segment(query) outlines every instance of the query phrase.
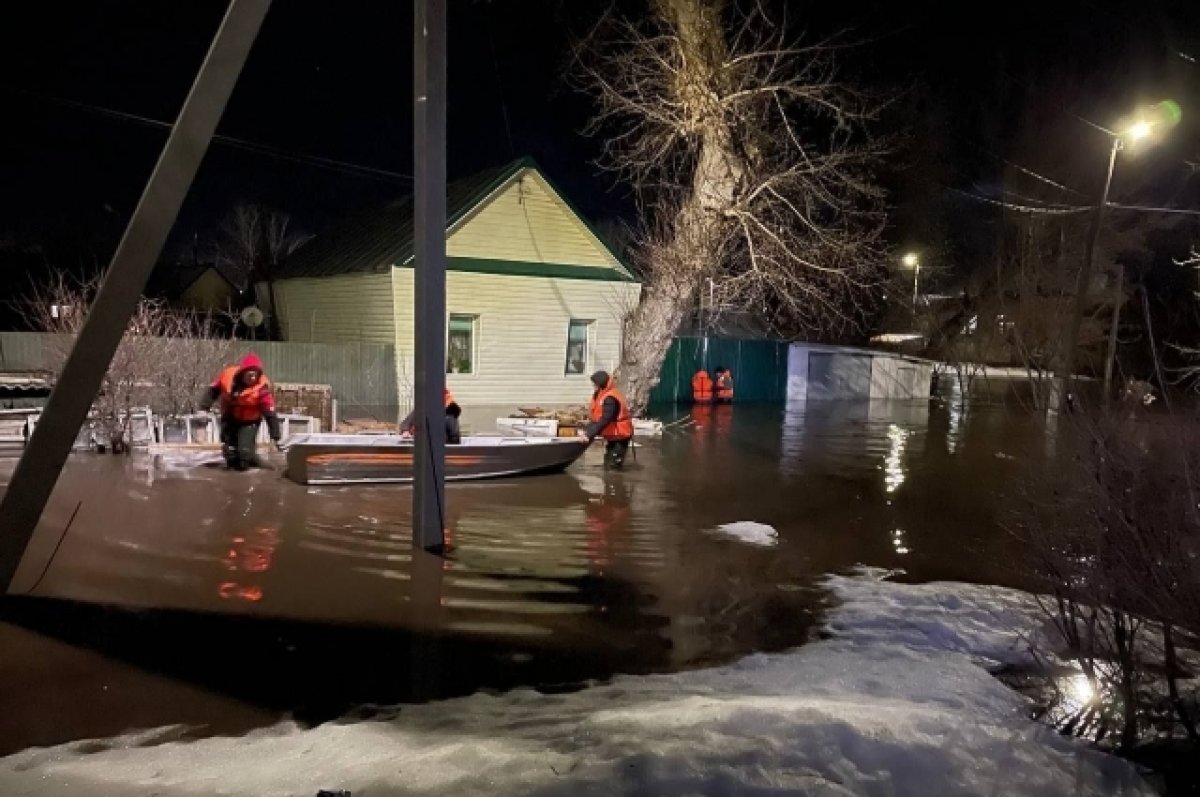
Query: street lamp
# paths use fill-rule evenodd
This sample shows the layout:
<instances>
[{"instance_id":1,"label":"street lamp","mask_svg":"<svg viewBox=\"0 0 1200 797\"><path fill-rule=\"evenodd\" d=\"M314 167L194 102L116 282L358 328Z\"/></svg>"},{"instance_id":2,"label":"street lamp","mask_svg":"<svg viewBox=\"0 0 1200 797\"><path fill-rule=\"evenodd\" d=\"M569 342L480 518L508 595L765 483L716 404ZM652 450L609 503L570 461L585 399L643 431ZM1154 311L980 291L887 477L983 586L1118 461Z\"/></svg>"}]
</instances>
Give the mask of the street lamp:
<instances>
[{"instance_id":1,"label":"street lamp","mask_svg":"<svg viewBox=\"0 0 1200 797\"><path fill-rule=\"evenodd\" d=\"M915 314L917 308L918 298L920 263L920 259L918 254L914 252L908 252L902 258L902 262L904 266L913 269L913 310Z\"/></svg>"},{"instance_id":2,"label":"street lamp","mask_svg":"<svg viewBox=\"0 0 1200 797\"><path fill-rule=\"evenodd\" d=\"M1181 117L1180 107L1172 101L1166 100L1139 112L1136 117L1123 123L1119 131L1103 130L1113 138L1106 173L1098 205L1093 216L1086 244L1083 263L1079 273L1075 295L1075 303L1063 358L1063 373L1058 381L1064 398L1069 393L1073 377L1075 356L1083 315L1086 309L1088 287L1091 281L1095 248L1101 228L1115 167L1117 154L1127 143L1132 145L1144 142L1178 123ZM1111 373L1110 367L1106 371L1105 394L1107 398ZM1113 356L1114 345L1110 345L1109 358ZM1115 313L1112 322L1116 323Z\"/></svg>"}]
</instances>

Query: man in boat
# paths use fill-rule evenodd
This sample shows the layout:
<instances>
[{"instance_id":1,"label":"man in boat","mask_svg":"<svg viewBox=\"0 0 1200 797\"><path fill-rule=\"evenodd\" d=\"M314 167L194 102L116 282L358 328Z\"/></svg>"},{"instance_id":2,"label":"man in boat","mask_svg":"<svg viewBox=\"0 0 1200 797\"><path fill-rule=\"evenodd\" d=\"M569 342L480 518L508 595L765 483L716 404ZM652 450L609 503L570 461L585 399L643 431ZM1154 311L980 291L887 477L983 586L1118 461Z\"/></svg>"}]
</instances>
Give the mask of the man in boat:
<instances>
[{"instance_id":1,"label":"man in boat","mask_svg":"<svg viewBox=\"0 0 1200 797\"><path fill-rule=\"evenodd\" d=\"M727 368L720 366L715 371L716 376L715 383L715 398L717 402L724 404L733 402L734 394L734 386L732 372Z\"/></svg>"},{"instance_id":2,"label":"man in boat","mask_svg":"<svg viewBox=\"0 0 1200 797\"><path fill-rule=\"evenodd\" d=\"M242 472L251 467L265 467L256 450L256 443L259 426L265 419L271 440L278 446L281 438L281 429L269 380L265 377L262 359L252 353L246 355L239 364L225 368L207 389L199 402L202 409L206 411L219 401L223 454L229 467Z\"/></svg>"},{"instance_id":3,"label":"man in boat","mask_svg":"<svg viewBox=\"0 0 1200 797\"><path fill-rule=\"evenodd\" d=\"M605 438L605 465L609 468L621 470L633 436L633 423L626 398L616 388L613 378L602 369L590 376L595 389L592 400L590 414L591 422L580 433L590 444L597 436Z\"/></svg>"},{"instance_id":4,"label":"man in boat","mask_svg":"<svg viewBox=\"0 0 1200 797\"><path fill-rule=\"evenodd\" d=\"M459 419L461 415L461 408L455 400L448 388L444 390L445 423L446 443L451 444L461 444L461 433ZM404 418L400 425L402 434L413 436L417 433L415 409Z\"/></svg>"}]
</instances>

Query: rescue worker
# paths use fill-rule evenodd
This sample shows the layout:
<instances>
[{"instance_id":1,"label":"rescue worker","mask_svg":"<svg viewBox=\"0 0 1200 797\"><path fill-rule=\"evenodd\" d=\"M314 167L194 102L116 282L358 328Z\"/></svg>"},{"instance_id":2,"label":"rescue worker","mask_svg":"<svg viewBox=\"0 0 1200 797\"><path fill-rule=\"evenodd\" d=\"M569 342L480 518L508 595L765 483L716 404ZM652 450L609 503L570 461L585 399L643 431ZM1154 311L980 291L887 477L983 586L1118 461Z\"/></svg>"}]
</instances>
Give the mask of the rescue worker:
<instances>
[{"instance_id":1,"label":"rescue worker","mask_svg":"<svg viewBox=\"0 0 1200 797\"><path fill-rule=\"evenodd\" d=\"M580 433L590 444L597 436L605 438L605 465L610 468L621 469L633 437L633 424L627 400L616 388L613 379L607 372L599 370L590 377L595 388L590 413L591 422Z\"/></svg>"},{"instance_id":2,"label":"rescue worker","mask_svg":"<svg viewBox=\"0 0 1200 797\"><path fill-rule=\"evenodd\" d=\"M459 419L461 415L461 408L447 387L444 391L445 423L446 443L451 444L461 444L461 435ZM411 435L415 435L417 431L414 408L404 419L400 425L402 432Z\"/></svg>"},{"instance_id":3,"label":"rescue worker","mask_svg":"<svg viewBox=\"0 0 1200 797\"><path fill-rule=\"evenodd\" d=\"M714 384L712 379L706 370L700 368L692 378L691 382L692 388L693 402L697 404L708 404L714 402Z\"/></svg>"},{"instance_id":4,"label":"rescue worker","mask_svg":"<svg viewBox=\"0 0 1200 797\"><path fill-rule=\"evenodd\" d=\"M726 368L721 366L716 369L715 391L716 401L719 403L732 403L734 396L734 386L732 372Z\"/></svg>"},{"instance_id":5,"label":"rescue worker","mask_svg":"<svg viewBox=\"0 0 1200 797\"><path fill-rule=\"evenodd\" d=\"M256 452L256 443L259 426L265 419L271 440L279 447L281 429L270 384L264 373L262 359L252 353L246 355L239 364L225 368L205 392L200 403L201 408L206 411L219 401L223 454L227 464L232 469L244 471L251 467L266 467Z\"/></svg>"}]
</instances>

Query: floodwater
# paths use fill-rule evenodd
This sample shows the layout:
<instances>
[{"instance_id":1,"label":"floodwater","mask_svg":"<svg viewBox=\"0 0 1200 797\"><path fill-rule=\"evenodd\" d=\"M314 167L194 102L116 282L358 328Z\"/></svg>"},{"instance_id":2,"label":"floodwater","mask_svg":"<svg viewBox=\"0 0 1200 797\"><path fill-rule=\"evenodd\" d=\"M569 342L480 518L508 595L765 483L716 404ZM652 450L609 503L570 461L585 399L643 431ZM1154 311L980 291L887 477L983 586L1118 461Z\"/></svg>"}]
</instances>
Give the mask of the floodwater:
<instances>
[{"instance_id":1,"label":"floodwater","mask_svg":"<svg viewBox=\"0 0 1200 797\"><path fill-rule=\"evenodd\" d=\"M754 651L783 649L806 641L827 598L815 583L821 575L862 564L904 569L913 580L948 579L1020 585L1018 543L1002 529L1001 502L1025 454L1044 445L1042 424L1013 407L938 401L710 407L641 445L624 473L605 473L598 445L564 475L450 486L446 497L452 552L443 559L410 550L410 490L405 487L302 487L271 471L240 475L200 464L80 455L70 462L11 591L0 619L0 680L6 718L0 721L0 752L151 725L190 724L194 733L236 732L291 714L307 721L328 720L356 707L529 685L552 690L620 672L664 671L723 662ZM721 532L721 524L766 523L779 535L758 545ZM660 415L669 422L685 417L689 408ZM6 480L13 462L0 460L0 479Z\"/></svg>"}]
</instances>

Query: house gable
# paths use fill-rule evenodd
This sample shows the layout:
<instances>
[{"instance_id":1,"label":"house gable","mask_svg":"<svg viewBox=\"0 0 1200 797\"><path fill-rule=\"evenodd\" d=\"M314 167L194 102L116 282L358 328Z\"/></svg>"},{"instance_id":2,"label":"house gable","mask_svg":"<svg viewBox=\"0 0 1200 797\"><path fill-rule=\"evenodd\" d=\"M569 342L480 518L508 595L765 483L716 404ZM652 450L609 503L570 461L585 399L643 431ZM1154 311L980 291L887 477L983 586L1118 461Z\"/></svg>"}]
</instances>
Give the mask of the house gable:
<instances>
[{"instance_id":1,"label":"house gable","mask_svg":"<svg viewBox=\"0 0 1200 797\"><path fill-rule=\"evenodd\" d=\"M454 259L507 261L521 263L588 267L614 270L625 276L629 275L614 255L535 168L526 166L479 203L450 229L447 242L447 256Z\"/></svg>"},{"instance_id":2,"label":"house gable","mask_svg":"<svg viewBox=\"0 0 1200 797\"><path fill-rule=\"evenodd\" d=\"M538 276L636 282L632 273L529 158L450 183L447 193L447 270ZM387 273L389 267L412 267L414 258L412 197L360 213L326 234L319 235L278 269L279 280L357 273Z\"/></svg>"}]
</instances>

